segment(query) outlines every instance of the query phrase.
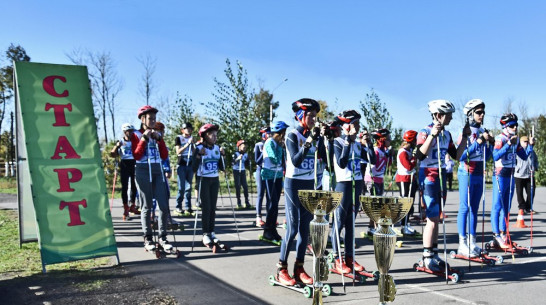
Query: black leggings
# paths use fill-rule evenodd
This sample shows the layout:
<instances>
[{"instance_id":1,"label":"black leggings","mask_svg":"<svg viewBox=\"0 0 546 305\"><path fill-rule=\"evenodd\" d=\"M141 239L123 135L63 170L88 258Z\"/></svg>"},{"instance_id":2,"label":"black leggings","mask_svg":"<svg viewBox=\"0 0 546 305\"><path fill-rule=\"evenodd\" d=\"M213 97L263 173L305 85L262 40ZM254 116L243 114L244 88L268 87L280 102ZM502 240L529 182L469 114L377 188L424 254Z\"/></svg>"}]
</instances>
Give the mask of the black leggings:
<instances>
[{"instance_id":1,"label":"black leggings","mask_svg":"<svg viewBox=\"0 0 546 305\"><path fill-rule=\"evenodd\" d=\"M121 191L122 201L124 205L128 204L130 196L130 203L135 203L136 192L137 190L135 180L135 160L133 159L124 160L122 159L119 165L120 169L120 178L122 187ZM130 195L128 197L128 191L129 179L131 187L130 191Z\"/></svg>"}]
</instances>

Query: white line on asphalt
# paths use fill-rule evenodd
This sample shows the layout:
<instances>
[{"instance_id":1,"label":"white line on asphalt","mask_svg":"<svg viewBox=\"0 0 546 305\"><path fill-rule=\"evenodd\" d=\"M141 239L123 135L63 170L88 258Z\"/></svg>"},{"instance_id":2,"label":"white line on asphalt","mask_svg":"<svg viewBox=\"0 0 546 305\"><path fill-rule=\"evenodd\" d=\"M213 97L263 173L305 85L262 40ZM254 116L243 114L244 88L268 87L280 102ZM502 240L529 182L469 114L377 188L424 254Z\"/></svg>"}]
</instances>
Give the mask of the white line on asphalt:
<instances>
[{"instance_id":1,"label":"white line on asphalt","mask_svg":"<svg viewBox=\"0 0 546 305\"><path fill-rule=\"evenodd\" d=\"M450 299L467 304L477 304L475 302L461 298L436 291L420 286L421 285L419 285L407 284L402 286L407 286L412 288L417 289L434 294L438 295L442 297Z\"/></svg>"}]
</instances>

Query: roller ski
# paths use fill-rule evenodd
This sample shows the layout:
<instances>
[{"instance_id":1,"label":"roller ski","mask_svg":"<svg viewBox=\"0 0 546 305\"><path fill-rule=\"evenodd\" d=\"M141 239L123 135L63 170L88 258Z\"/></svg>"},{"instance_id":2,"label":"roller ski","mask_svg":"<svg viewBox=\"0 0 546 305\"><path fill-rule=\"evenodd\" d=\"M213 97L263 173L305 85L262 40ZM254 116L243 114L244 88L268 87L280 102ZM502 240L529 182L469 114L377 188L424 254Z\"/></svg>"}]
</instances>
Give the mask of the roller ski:
<instances>
[{"instance_id":1,"label":"roller ski","mask_svg":"<svg viewBox=\"0 0 546 305\"><path fill-rule=\"evenodd\" d=\"M351 259L347 259L341 263L338 259L334 259L332 255L328 256L329 265L329 269L331 273L335 273L341 275L350 279L354 279L356 282L363 283L369 278L375 281L379 280L379 272L375 271L371 272L366 270L363 266L355 262L355 267L354 278L352 267L353 263Z\"/></svg>"},{"instance_id":2,"label":"roller ski","mask_svg":"<svg viewBox=\"0 0 546 305\"><path fill-rule=\"evenodd\" d=\"M298 292L303 294L307 298L311 298L313 295L313 286L310 284L306 284L291 277L288 273L287 269L287 265L278 264L278 270L276 275L270 275L268 279L270 286L281 286ZM331 295L332 290L330 284L323 284L322 291L322 295L327 296Z\"/></svg>"},{"instance_id":3,"label":"roller ski","mask_svg":"<svg viewBox=\"0 0 546 305\"><path fill-rule=\"evenodd\" d=\"M155 242L152 240L145 240L144 245L144 247L146 251L154 254L157 259L165 257L168 255L174 255L178 259L181 255L180 251L176 248L175 248L171 245L165 237L163 240L162 238L159 242Z\"/></svg>"},{"instance_id":4,"label":"roller ski","mask_svg":"<svg viewBox=\"0 0 546 305\"><path fill-rule=\"evenodd\" d=\"M506 236L500 235L494 237L494 239L489 242L485 244L485 249L488 251L502 251L506 254L514 253L519 254L526 256L533 252L533 248L529 247L525 247L521 246L514 242L509 242L506 238Z\"/></svg>"},{"instance_id":5,"label":"roller ski","mask_svg":"<svg viewBox=\"0 0 546 305\"><path fill-rule=\"evenodd\" d=\"M479 263L487 265L493 267L497 263L501 264L502 262L503 264L503 257L501 256L495 256L497 257L489 256L486 251L481 253L477 256L469 256L457 253L458 252L452 251L450 253L450 257L453 259L460 259Z\"/></svg>"},{"instance_id":6,"label":"roller ski","mask_svg":"<svg viewBox=\"0 0 546 305\"><path fill-rule=\"evenodd\" d=\"M224 252L228 252L229 251L229 247L223 243L219 241L219 240L215 235L213 231L212 233L203 235L203 245L209 249L214 253Z\"/></svg>"},{"instance_id":7,"label":"roller ski","mask_svg":"<svg viewBox=\"0 0 546 305\"><path fill-rule=\"evenodd\" d=\"M445 269L445 264L442 260L437 257L432 257L428 258L423 258L413 265L413 270L419 272L423 272L445 278L446 276L445 272L446 268ZM463 271L452 268L448 264L448 273L447 278L451 280L452 282L457 283L463 275Z\"/></svg>"},{"instance_id":8,"label":"roller ski","mask_svg":"<svg viewBox=\"0 0 546 305\"><path fill-rule=\"evenodd\" d=\"M264 230L264 231L263 235L259 235L259 240L262 241L278 246L281 246L282 241L282 237L280 236L276 230Z\"/></svg>"}]
</instances>

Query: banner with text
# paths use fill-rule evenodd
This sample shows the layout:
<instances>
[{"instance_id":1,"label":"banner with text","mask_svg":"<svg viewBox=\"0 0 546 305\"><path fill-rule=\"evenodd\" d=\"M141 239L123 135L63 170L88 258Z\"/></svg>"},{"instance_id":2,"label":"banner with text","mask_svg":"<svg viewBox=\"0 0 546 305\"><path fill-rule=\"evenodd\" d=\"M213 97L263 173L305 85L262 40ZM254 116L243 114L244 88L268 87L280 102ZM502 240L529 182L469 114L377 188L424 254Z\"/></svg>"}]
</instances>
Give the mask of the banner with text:
<instances>
[{"instance_id":1,"label":"banner with text","mask_svg":"<svg viewBox=\"0 0 546 305\"><path fill-rule=\"evenodd\" d=\"M87 68L83 66L55 65L25 62L15 62L15 73L18 105L21 115L31 183L31 187L38 230L38 239L41 251L43 265L103 256L117 255L117 249L109 206L92 102Z\"/></svg>"}]
</instances>

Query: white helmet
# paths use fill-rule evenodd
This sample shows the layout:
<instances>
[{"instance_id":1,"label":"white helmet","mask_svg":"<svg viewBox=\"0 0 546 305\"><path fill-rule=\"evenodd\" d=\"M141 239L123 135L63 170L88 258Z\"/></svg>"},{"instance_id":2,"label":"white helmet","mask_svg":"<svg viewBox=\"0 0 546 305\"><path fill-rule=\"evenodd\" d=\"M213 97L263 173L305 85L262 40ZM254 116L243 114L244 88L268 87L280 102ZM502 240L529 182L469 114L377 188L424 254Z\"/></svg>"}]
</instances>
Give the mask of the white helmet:
<instances>
[{"instance_id":1,"label":"white helmet","mask_svg":"<svg viewBox=\"0 0 546 305\"><path fill-rule=\"evenodd\" d=\"M453 104L447 100L433 100L428 103L428 106L430 113L434 114L435 113L451 113L455 112L455 108Z\"/></svg>"},{"instance_id":2,"label":"white helmet","mask_svg":"<svg viewBox=\"0 0 546 305\"><path fill-rule=\"evenodd\" d=\"M122 131L124 132L130 130L135 130L134 126L129 123L124 123L122 126Z\"/></svg>"},{"instance_id":3,"label":"white helmet","mask_svg":"<svg viewBox=\"0 0 546 305\"><path fill-rule=\"evenodd\" d=\"M463 109L464 114L467 116L469 115L470 111L477 108L481 106L481 107L485 108L485 106L484 102L480 99L470 99L466 104Z\"/></svg>"}]
</instances>

